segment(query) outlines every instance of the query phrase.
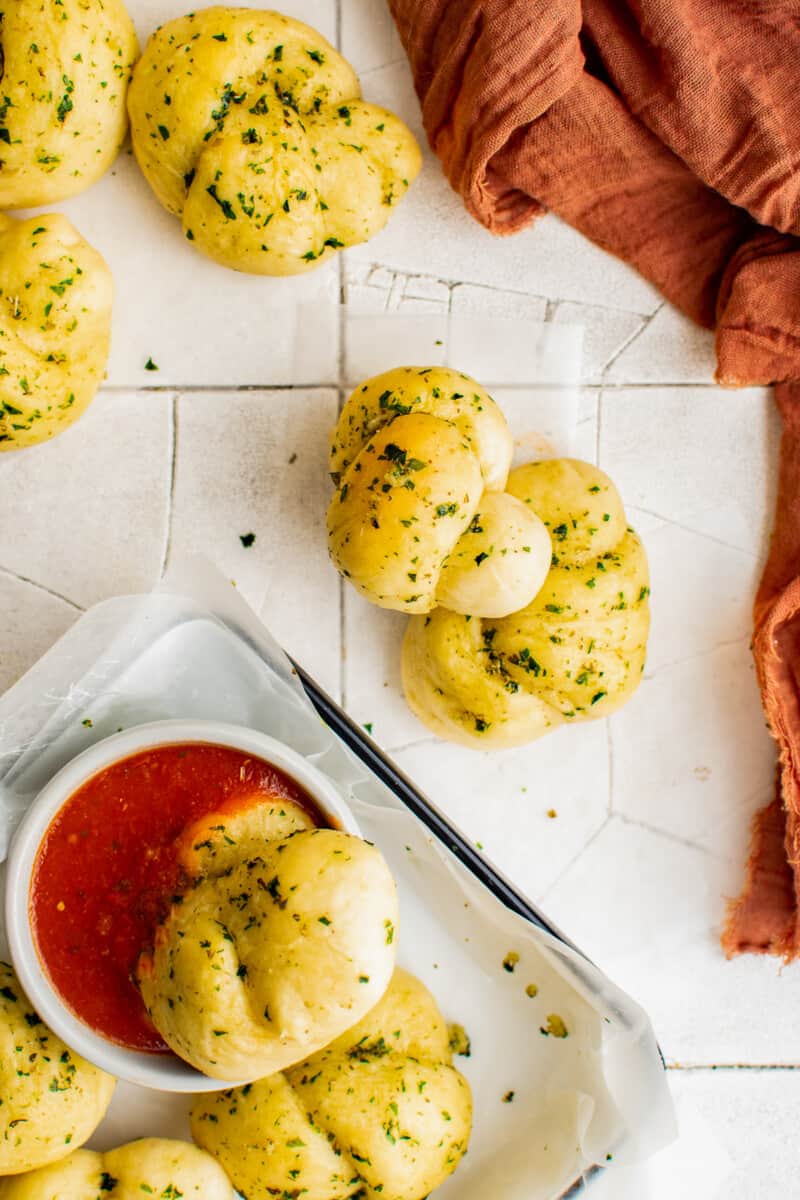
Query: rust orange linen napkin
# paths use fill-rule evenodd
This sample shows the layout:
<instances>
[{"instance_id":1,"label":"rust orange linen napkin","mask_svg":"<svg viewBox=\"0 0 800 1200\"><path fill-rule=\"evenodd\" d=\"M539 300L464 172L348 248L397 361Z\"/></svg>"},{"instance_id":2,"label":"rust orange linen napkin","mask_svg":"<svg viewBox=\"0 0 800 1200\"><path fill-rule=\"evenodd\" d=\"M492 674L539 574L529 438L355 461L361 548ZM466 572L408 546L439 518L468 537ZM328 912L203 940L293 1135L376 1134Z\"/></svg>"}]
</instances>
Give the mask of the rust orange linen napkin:
<instances>
[{"instance_id":1,"label":"rust orange linen napkin","mask_svg":"<svg viewBox=\"0 0 800 1200\"><path fill-rule=\"evenodd\" d=\"M683 312L716 332L717 378L728 385L781 383L777 396L784 424L778 509L770 556L756 603L754 648L766 715L781 752L776 799L757 818L744 895L732 906L722 942L727 953L770 952L793 958L800 950L800 387L786 381L800 380L800 216L800 3L783 0L388 0L409 57L430 143L471 214L496 235L514 233L549 208L601 246L637 267Z\"/></svg>"}]
</instances>

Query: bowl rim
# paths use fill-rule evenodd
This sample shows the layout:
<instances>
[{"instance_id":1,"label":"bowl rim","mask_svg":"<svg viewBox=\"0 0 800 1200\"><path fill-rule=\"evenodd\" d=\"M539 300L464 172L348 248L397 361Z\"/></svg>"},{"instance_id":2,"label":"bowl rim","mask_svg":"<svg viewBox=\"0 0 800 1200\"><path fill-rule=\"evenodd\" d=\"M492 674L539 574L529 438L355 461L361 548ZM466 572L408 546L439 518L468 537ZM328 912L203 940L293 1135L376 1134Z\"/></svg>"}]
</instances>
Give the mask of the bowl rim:
<instances>
[{"instance_id":1,"label":"bowl rim","mask_svg":"<svg viewBox=\"0 0 800 1200\"><path fill-rule=\"evenodd\" d=\"M125 1048L98 1034L71 1012L51 983L42 965L31 927L29 897L32 872L41 842L59 810L85 782L102 770L141 751L178 743L189 743L226 746L252 753L282 770L303 787L333 824L348 833L362 836L354 817L334 781L298 752L272 736L245 726L211 720L171 719L137 725L97 741L65 764L43 787L28 808L13 837L8 854L4 902L6 931L11 961L30 1002L48 1026L76 1053L118 1079L156 1090L186 1093L220 1091L246 1081L212 1079L175 1055L162 1055Z\"/></svg>"}]
</instances>

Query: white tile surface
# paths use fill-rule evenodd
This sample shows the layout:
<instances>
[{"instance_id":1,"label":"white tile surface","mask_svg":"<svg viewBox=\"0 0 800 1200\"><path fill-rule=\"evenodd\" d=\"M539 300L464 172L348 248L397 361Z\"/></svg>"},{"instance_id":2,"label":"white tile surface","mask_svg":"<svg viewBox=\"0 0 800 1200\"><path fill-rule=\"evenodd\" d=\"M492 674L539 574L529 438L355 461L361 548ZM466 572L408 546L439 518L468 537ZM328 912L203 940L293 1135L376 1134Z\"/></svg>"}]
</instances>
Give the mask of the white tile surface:
<instances>
[{"instance_id":1,"label":"white tile surface","mask_svg":"<svg viewBox=\"0 0 800 1200\"><path fill-rule=\"evenodd\" d=\"M364 81L370 72L391 63L403 60L403 49L387 7L373 4L365 4L360 0L341 0L341 12L342 50Z\"/></svg>"},{"instance_id":2,"label":"white tile surface","mask_svg":"<svg viewBox=\"0 0 800 1200\"><path fill-rule=\"evenodd\" d=\"M574 454L578 458L597 463L597 441L600 398L598 390L588 388L583 390L581 395L575 439Z\"/></svg>"},{"instance_id":3,"label":"white tile surface","mask_svg":"<svg viewBox=\"0 0 800 1200\"><path fill-rule=\"evenodd\" d=\"M797 1111L800 1107L800 1072L781 1070L773 1071L741 1070L719 1072L703 1071L675 1074L671 1082L679 1100L691 1103L727 1153L731 1161L731 1172L717 1196L708 1200L752 1200L756 1197L792 1199L799 1195L797 1164L794 1149Z\"/></svg>"},{"instance_id":4,"label":"white tile surface","mask_svg":"<svg viewBox=\"0 0 800 1200\"><path fill-rule=\"evenodd\" d=\"M529 295L523 292L477 284L457 283L452 288L451 310L455 313L522 319L529 318L534 321L544 320L547 314L548 302L544 297Z\"/></svg>"},{"instance_id":5,"label":"white tile surface","mask_svg":"<svg viewBox=\"0 0 800 1200\"><path fill-rule=\"evenodd\" d=\"M646 678L628 706L611 718L615 810L742 863L751 813L772 796L775 749L764 726L747 640L742 640L666 666Z\"/></svg>"},{"instance_id":6,"label":"white tile surface","mask_svg":"<svg viewBox=\"0 0 800 1200\"><path fill-rule=\"evenodd\" d=\"M399 654L406 622L402 614L377 609L348 587L344 592L345 649L344 666L346 708L360 724L370 726L373 737L384 747L392 750L410 743L429 738L429 732L411 713L403 700L400 682Z\"/></svg>"},{"instance_id":7,"label":"white tile surface","mask_svg":"<svg viewBox=\"0 0 800 1200\"><path fill-rule=\"evenodd\" d=\"M401 750L394 755L403 769L450 814L456 825L484 849L488 857L534 899L539 899L581 852L606 821L609 799L609 762L606 723L597 721L578 731L564 728L532 745L510 751L486 753L452 747L445 760L439 743L430 741Z\"/></svg>"},{"instance_id":8,"label":"white tile surface","mask_svg":"<svg viewBox=\"0 0 800 1200\"><path fill-rule=\"evenodd\" d=\"M328 434L336 419L337 393L329 389L285 391L256 391L183 394L177 402L176 456L169 555L202 553L214 560L267 622L286 648L312 669L326 689L336 695L339 685L339 580L325 553L324 516L329 496L329 482L323 468ZM240 539L254 533L255 541L247 548Z\"/></svg>"},{"instance_id":9,"label":"white tile surface","mask_svg":"<svg viewBox=\"0 0 800 1200\"><path fill-rule=\"evenodd\" d=\"M609 380L624 383L708 383L713 382L715 365L713 334L695 324L666 302L643 327L641 332L624 347L607 369L606 376Z\"/></svg>"},{"instance_id":10,"label":"white tile surface","mask_svg":"<svg viewBox=\"0 0 800 1200\"><path fill-rule=\"evenodd\" d=\"M99 395L82 419L52 441L30 450L3 455L0 468L3 519L0 523L0 567L48 587L84 607L112 595L149 589L157 580L162 563L166 536L170 466L170 397L164 394L127 393Z\"/></svg>"},{"instance_id":11,"label":"white tile surface","mask_svg":"<svg viewBox=\"0 0 800 1200\"><path fill-rule=\"evenodd\" d=\"M601 402L600 463L614 478L633 517L636 509L659 520L667 519L755 555L764 554L774 503L779 424L767 389L724 390L719 388L665 387L607 389Z\"/></svg>"},{"instance_id":12,"label":"white tile surface","mask_svg":"<svg viewBox=\"0 0 800 1200\"><path fill-rule=\"evenodd\" d=\"M421 177L383 234L334 265L295 281L261 280L230 273L192 253L125 153L102 183L63 207L112 264L117 292L108 388L78 425L48 446L0 458L0 688L9 685L74 620L79 608L116 592L148 589L158 577L166 554L201 549L233 577L283 641L349 709L500 866L543 904L576 941L649 1008L678 1090L694 1101L736 1163L724 1200L800 1196L794 1147L800 1071L682 1071L676 1064L800 1064L800 969L753 958L726 963L717 944L726 898L739 891L750 816L772 788L774 755L761 718L748 648L750 608L771 519L777 458L777 423L766 390L726 392L713 386L712 338L684 320L640 277L549 216L515 238L495 240L468 217L428 151ZM609 722L567 729L523 750L489 756L438 744L407 711L398 688L398 654L403 618L370 607L340 584L326 558L322 519L329 495L325 442L347 380L411 359L435 361L439 332L453 314L482 320L490 316L583 325L586 336L574 453L599 462L614 478L649 551L653 586L653 629L645 681L631 704ZM366 97L395 108L421 133L420 113L407 67L383 2L288 0L283 8L337 37L362 73ZM402 314L408 324L354 332L340 319L340 281L351 312ZM186 8L182 0L134 0L141 34ZM499 393L509 406L525 407L525 392ZM246 550L239 537L252 531L257 540ZM151 356L159 373L143 370Z\"/></svg>"},{"instance_id":13,"label":"white tile surface","mask_svg":"<svg viewBox=\"0 0 800 1200\"><path fill-rule=\"evenodd\" d=\"M625 348L645 326L646 318L639 313L587 304L564 301L554 305L553 321L581 325L584 329L584 344L583 377L587 382L597 381L605 377L614 378L611 365L617 356L626 353Z\"/></svg>"},{"instance_id":14,"label":"white tile surface","mask_svg":"<svg viewBox=\"0 0 800 1200\"><path fill-rule=\"evenodd\" d=\"M80 614L76 607L42 588L0 571L0 628L5 631L0 648L0 692L4 691L32 666L69 627Z\"/></svg>"},{"instance_id":15,"label":"white tile surface","mask_svg":"<svg viewBox=\"0 0 800 1200\"><path fill-rule=\"evenodd\" d=\"M773 960L749 956L728 963L722 958L717 941L724 914L724 896L735 894L740 882L741 861L728 862L681 839L649 831L616 815L545 897L547 911L592 958L649 1011L667 1061L680 1064L800 1063L800 1027L792 1017L800 1001L800 973Z\"/></svg>"}]
</instances>

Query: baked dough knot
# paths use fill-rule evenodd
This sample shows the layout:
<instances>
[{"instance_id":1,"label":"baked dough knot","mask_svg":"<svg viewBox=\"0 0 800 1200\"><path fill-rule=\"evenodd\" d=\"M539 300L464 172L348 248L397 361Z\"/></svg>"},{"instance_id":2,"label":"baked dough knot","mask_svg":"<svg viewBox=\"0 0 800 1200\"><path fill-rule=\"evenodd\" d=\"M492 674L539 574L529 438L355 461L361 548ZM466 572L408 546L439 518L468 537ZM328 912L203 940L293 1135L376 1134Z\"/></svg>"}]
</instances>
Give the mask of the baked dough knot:
<instances>
[{"instance_id":1,"label":"baked dough knot","mask_svg":"<svg viewBox=\"0 0 800 1200\"><path fill-rule=\"evenodd\" d=\"M395 884L379 850L356 836L330 829L301 829L282 838L248 845L246 855L229 860L214 858L215 867L177 901L156 935L153 952L143 955L138 966L139 987L151 1020L172 1050L205 1074L228 1082L252 1080L287 1067L321 1048L357 1021L380 999L392 976L396 955L398 905Z\"/></svg>"},{"instance_id":2,"label":"baked dough knot","mask_svg":"<svg viewBox=\"0 0 800 1200\"><path fill-rule=\"evenodd\" d=\"M251 1200L267 1200L275 1196L302 1196L307 1200L340 1200L357 1195L368 1200L420 1200L440 1185L455 1169L467 1149L471 1128L472 1104L469 1084L453 1066L447 1027L432 996L416 978L398 969L385 996L367 1016L319 1053L287 1071L245 1087L197 1098L191 1116L194 1140L217 1157L239 1191Z\"/></svg>"},{"instance_id":3,"label":"baked dough knot","mask_svg":"<svg viewBox=\"0 0 800 1200\"><path fill-rule=\"evenodd\" d=\"M233 1189L223 1170L211 1156L189 1143L168 1139L144 1138L103 1153L80 1149L58 1163L9 1180L0 1180L0 1200L97 1200L108 1196L113 1200L140 1200L144 1197L153 1197L159 1200L233 1200Z\"/></svg>"},{"instance_id":4,"label":"baked dough knot","mask_svg":"<svg viewBox=\"0 0 800 1200\"><path fill-rule=\"evenodd\" d=\"M392 211L421 168L420 147L404 123L388 111L362 100L357 74L335 49L313 28L273 11L211 7L169 22L152 35L135 70L128 100L134 151L143 172L164 207L182 220L185 237L207 256L233 269L263 275L293 275L319 266L342 248L368 240L386 224Z\"/></svg>"},{"instance_id":5,"label":"baked dough knot","mask_svg":"<svg viewBox=\"0 0 800 1200\"><path fill-rule=\"evenodd\" d=\"M122 0L14 0L0 12L0 45L2 69L0 83L0 209L40 206L55 203L84 190L103 175L118 154L127 133L126 94L138 48L134 28Z\"/></svg>"},{"instance_id":6,"label":"baked dough knot","mask_svg":"<svg viewBox=\"0 0 800 1200\"><path fill-rule=\"evenodd\" d=\"M63 1158L90 1138L104 1116L114 1092L116 1080L81 1058L48 1028L30 1004L12 967L0 962L0 1098L0 1176L11 1176L30 1171Z\"/></svg>"},{"instance_id":7,"label":"baked dough knot","mask_svg":"<svg viewBox=\"0 0 800 1200\"><path fill-rule=\"evenodd\" d=\"M61 432L86 410L104 376L110 348L113 286L110 270L100 254L84 240L64 215L55 213L20 221L0 213L0 451L20 449L46 440Z\"/></svg>"},{"instance_id":8,"label":"baked dough knot","mask_svg":"<svg viewBox=\"0 0 800 1200\"><path fill-rule=\"evenodd\" d=\"M552 568L530 604L501 619L471 619L443 607L409 622L402 649L402 682L409 706L428 727L446 739L478 748L501 748L527 743L563 724L602 718L621 708L638 686L644 669L650 617L648 563L642 542L626 520L622 501L612 481L594 465L566 458L531 463L511 472L508 491L541 516L553 542Z\"/></svg>"},{"instance_id":9,"label":"baked dough knot","mask_svg":"<svg viewBox=\"0 0 800 1200\"><path fill-rule=\"evenodd\" d=\"M505 417L493 399L473 378L442 367L400 367L370 379L354 390L345 404L332 439L329 468L337 490L329 506L327 521L329 550L336 568L372 603L408 613L428 613L439 604L470 617L500 617L527 605L542 584L551 563L551 546L547 530L534 511L505 490L514 446Z\"/></svg>"}]
</instances>

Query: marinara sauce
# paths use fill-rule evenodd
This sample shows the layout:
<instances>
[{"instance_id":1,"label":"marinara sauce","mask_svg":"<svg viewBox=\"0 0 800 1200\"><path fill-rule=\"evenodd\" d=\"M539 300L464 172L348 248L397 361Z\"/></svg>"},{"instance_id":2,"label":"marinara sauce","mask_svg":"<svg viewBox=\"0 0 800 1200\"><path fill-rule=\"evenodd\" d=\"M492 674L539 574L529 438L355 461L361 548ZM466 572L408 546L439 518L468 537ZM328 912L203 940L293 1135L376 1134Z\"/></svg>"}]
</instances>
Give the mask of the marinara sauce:
<instances>
[{"instance_id":1,"label":"marinara sauce","mask_svg":"<svg viewBox=\"0 0 800 1200\"><path fill-rule=\"evenodd\" d=\"M67 800L48 828L34 864L29 899L34 937L43 967L67 1007L95 1032L125 1047L159 1053L170 1052L148 1018L132 975L140 954L152 941L156 926L167 915L172 901L190 882L178 859L180 837L185 828L209 813L238 811L256 804L287 800L301 806L318 826L329 824L307 792L281 770L250 754L232 748L201 743L165 745L132 755L99 771Z\"/></svg>"}]
</instances>

